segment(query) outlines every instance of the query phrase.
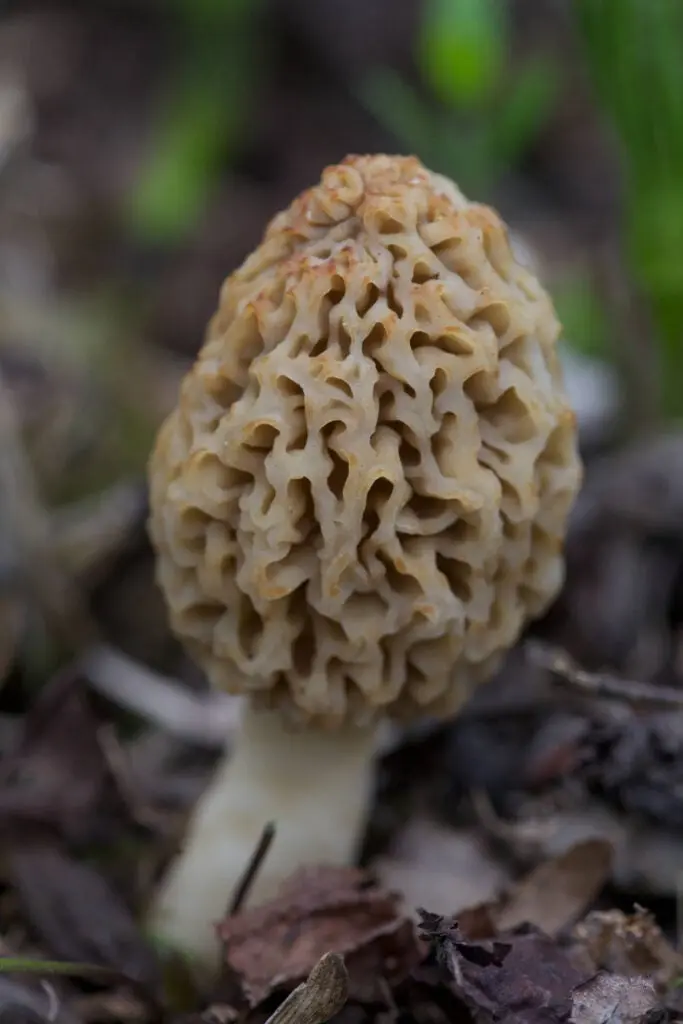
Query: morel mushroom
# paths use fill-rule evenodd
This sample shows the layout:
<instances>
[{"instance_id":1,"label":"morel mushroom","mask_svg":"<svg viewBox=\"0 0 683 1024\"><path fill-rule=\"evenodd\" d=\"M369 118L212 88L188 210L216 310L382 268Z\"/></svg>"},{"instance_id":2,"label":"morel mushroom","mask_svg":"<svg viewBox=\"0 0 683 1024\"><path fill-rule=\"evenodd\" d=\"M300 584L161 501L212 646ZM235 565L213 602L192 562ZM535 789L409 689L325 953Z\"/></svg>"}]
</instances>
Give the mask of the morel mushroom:
<instances>
[{"instance_id":1,"label":"morel mushroom","mask_svg":"<svg viewBox=\"0 0 683 1024\"><path fill-rule=\"evenodd\" d=\"M250 894L254 903L268 897L283 878L303 863L348 864L356 852L371 789L374 725L384 713L404 717L453 713L479 681L489 677L528 619L541 614L559 589L563 575L562 543L568 514L581 478L574 417L566 401L555 346L558 326L549 298L535 277L514 259L503 223L490 208L468 202L452 182L425 169L417 159L382 156L349 157L271 222L259 247L225 283L203 349L182 387L179 405L161 429L151 463L151 532L158 555L158 576L176 633L216 687L248 697L241 734L191 823L185 847L159 894L152 918L158 932L210 966L218 953L214 928L267 820L276 821L276 839Z\"/></svg>"}]
</instances>

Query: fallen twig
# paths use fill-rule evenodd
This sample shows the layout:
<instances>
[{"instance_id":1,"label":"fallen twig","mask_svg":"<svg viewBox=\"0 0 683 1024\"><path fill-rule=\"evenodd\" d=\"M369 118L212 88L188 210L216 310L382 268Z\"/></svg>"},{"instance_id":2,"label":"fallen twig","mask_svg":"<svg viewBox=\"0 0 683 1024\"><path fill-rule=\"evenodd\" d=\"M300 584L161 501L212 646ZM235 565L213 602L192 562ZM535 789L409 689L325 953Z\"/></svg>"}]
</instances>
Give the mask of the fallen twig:
<instances>
[{"instance_id":1,"label":"fallen twig","mask_svg":"<svg viewBox=\"0 0 683 1024\"><path fill-rule=\"evenodd\" d=\"M265 826L255 849L236 888L227 911L229 916L236 914L244 903L255 878L270 848L275 837L275 826L274 822L268 822Z\"/></svg>"},{"instance_id":2,"label":"fallen twig","mask_svg":"<svg viewBox=\"0 0 683 1024\"><path fill-rule=\"evenodd\" d=\"M508 821L499 816L485 790L474 790L469 793L473 809L479 823L485 832L494 839L501 840L507 843L513 840L516 847L521 845L531 850L537 850L543 842L547 842L556 829L553 823L546 818L529 818L525 820Z\"/></svg>"},{"instance_id":3,"label":"fallen twig","mask_svg":"<svg viewBox=\"0 0 683 1024\"><path fill-rule=\"evenodd\" d=\"M80 661L80 668L94 690L170 734L186 742L212 749L224 748L237 722L239 701L222 694L212 693L193 693L176 680L162 676L113 648L100 644L89 649Z\"/></svg>"},{"instance_id":4,"label":"fallen twig","mask_svg":"<svg viewBox=\"0 0 683 1024\"><path fill-rule=\"evenodd\" d=\"M284 1001L267 1020L265 1024L325 1024L343 1008L348 998L349 980L343 956L331 952L323 955L310 973L307 980L295 988Z\"/></svg>"},{"instance_id":5,"label":"fallen twig","mask_svg":"<svg viewBox=\"0 0 683 1024\"><path fill-rule=\"evenodd\" d=\"M593 697L619 700L634 705L642 704L651 707L683 709L683 690L665 686L623 679L609 674L588 672L577 666L563 650L535 642L528 641L527 648L530 659L538 666L547 670L560 682Z\"/></svg>"}]
</instances>

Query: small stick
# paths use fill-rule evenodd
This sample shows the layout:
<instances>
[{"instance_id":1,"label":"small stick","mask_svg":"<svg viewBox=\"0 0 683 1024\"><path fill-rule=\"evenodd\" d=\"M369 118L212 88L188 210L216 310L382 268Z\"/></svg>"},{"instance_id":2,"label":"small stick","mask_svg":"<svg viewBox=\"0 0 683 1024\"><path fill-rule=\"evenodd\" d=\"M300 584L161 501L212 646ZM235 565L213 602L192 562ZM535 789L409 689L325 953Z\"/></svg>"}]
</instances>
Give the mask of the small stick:
<instances>
[{"instance_id":1,"label":"small stick","mask_svg":"<svg viewBox=\"0 0 683 1024\"><path fill-rule=\"evenodd\" d=\"M588 672L575 665L564 651L538 642L528 642L526 646L531 659L536 665L549 671L561 682L594 697L615 699L635 705L642 704L667 708L683 709L683 691L673 687L662 686L623 679L607 674Z\"/></svg>"},{"instance_id":2,"label":"small stick","mask_svg":"<svg viewBox=\"0 0 683 1024\"><path fill-rule=\"evenodd\" d=\"M238 912L242 906L257 875L274 839L276 830L274 822L268 822L265 826L258 843L252 854L243 874L236 887L228 908L228 916L232 916Z\"/></svg>"},{"instance_id":3,"label":"small stick","mask_svg":"<svg viewBox=\"0 0 683 1024\"><path fill-rule=\"evenodd\" d=\"M267 1020L265 1024L325 1024L343 1008L348 998L349 990L349 978L343 957L336 953L325 953L311 971L307 980L294 989L284 1001Z\"/></svg>"},{"instance_id":4,"label":"small stick","mask_svg":"<svg viewBox=\"0 0 683 1024\"><path fill-rule=\"evenodd\" d=\"M87 649L80 660L80 668L92 688L110 700L168 733L186 742L211 749L224 747L237 723L238 700L219 693L196 694L184 688L179 681L161 675L106 644L100 643Z\"/></svg>"}]
</instances>

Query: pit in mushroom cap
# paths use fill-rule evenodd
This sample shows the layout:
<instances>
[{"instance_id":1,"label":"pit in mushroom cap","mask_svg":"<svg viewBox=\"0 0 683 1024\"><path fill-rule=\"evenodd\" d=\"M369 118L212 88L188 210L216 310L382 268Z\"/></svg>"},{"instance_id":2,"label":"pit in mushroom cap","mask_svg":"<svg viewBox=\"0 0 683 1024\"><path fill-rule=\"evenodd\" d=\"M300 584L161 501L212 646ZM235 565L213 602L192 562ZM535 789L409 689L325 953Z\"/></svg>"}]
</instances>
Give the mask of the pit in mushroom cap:
<instances>
[{"instance_id":1,"label":"pit in mushroom cap","mask_svg":"<svg viewBox=\"0 0 683 1024\"><path fill-rule=\"evenodd\" d=\"M503 224L491 209L467 201L452 183L428 171L416 159L361 155L326 170L320 182L272 220L259 247L226 282L199 359L183 384L181 401L160 432L151 463L151 532L158 555L158 576L176 631L216 687L282 708L291 718L328 726L389 715L448 714L460 705L474 683L489 675L528 618L539 615L556 594L562 579L561 542L580 477L574 419L564 394L555 344L559 328L549 298L534 276L514 260Z\"/></svg>"}]
</instances>

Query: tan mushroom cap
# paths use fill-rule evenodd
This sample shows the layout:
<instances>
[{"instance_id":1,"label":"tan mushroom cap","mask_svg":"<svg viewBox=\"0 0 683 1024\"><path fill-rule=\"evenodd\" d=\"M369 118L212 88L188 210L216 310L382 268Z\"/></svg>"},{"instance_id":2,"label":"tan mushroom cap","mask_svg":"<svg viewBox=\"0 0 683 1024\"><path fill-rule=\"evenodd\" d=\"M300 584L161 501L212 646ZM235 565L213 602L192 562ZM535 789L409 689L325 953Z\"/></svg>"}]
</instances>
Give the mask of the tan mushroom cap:
<instances>
[{"instance_id":1,"label":"tan mushroom cap","mask_svg":"<svg viewBox=\"0 0 683 1024\"><path fill-rule=\"evenodd\" d=\"M563 575L562 545L569 510L581 481L574 418L565 398L555 346L558 326L549 298L535 277L514 259L503 223L491 209L467 201L450 181L427 171L415 157L355 156L325 170L321 181L270 222L261 245L227 281L196 364L183 383L179 405L162 427L151 463L151 532L158 555L158 576L176 632L216 687L280 707L291 716L332 726L381 714L451 713L492 670L530 617L540 614L559 590Z\"/></svg>"}]
</instances>

